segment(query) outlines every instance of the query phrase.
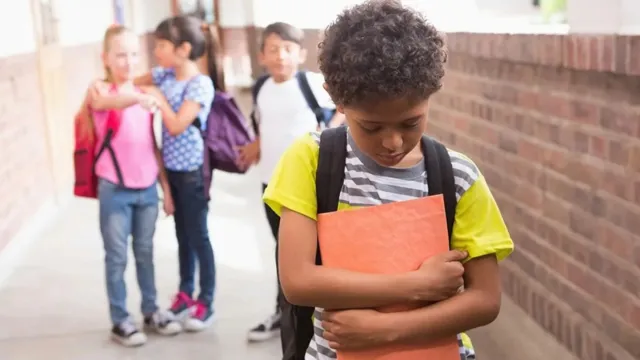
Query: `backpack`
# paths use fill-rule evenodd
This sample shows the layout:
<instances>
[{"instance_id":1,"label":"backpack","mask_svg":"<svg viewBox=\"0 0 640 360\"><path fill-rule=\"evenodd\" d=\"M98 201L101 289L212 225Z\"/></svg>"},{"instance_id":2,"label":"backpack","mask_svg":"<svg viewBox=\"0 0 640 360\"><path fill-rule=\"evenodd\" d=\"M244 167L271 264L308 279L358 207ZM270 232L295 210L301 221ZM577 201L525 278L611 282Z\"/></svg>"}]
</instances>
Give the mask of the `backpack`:
<instances>
[{"instance_id":1,"label":"backpack","mask_svg":"<svg viewBox=\"0 0 640 360\"><path fill-rule=\"evenodd\" d=\"M334 115L336 111L335 109L322 108L319 104L312 90L308 81L307 74L305 71L299 71L296 75L299 87L304 97L307 104L315 115L319 126L326 127ZM260 90L265 83L271 76L267 74L258 78L252 89L252 96L254 109L250 115L253 128L256 134L259 134L259 128L255 113L255 108L257 104L257 98Z\"/></svg>"},{"instance_id":2,"label":"backpack","mask_svg":"<svg viewBox=\"0 0 640 360\"><path fill-rule=\"evenodd\" d=\"M208 198L208 195L212 180L212 173L214 169L220 170L226 172L244 174L249 168L238 164L238 153L237 148L249 144L255 140L249 130L248 124L245 118L233 97L229 94L225 92L217 90L208 116L206 130L201 131L204 142L204 158L203 169L205 189ZM192 124L201 130L199 118Z\"/></svg>"},{"instance_id":3,"label":"backpack","mask_svg":"<svg viewBox=\"0 0 640 360\"><path fill-rule=\"evenodd\" d=\"M75 127L74 166L75 179L74 186L74 196L97 199L98 195L98 179L95 171L95 167L98 160L103 154L105 150L109 152L118 178L118 185L124 185L122 173L113 148L110 141L117 135L121 122L121 111L110 110L107 115L105 136L100 148L96 152L97 136L94 129L92 136L87 136L85 127L86 125L86 116L90 116L90 111L88 107L79 112L74 119Z\"/></svg>"},{"instance_id":4,"label":"backpack","mask_svg":"<svg viewBox=\"0 0 640 360\"><path fill-rule=\"evenodd\" d=\"M337 211L340 194L344 180L347 151L347 130L345 126L324 130L321 134L320 148L316 176L316 191L318 214ZM455 211L457 202L452 164L446 147L432 138L424 135L422 139L422 146L428 178L429 196L443 194L449 237L451 236L455 218ZM314 308L294 305L286 303L284 307L282 316L283 330L291 329L291 334L282 334L285 349L283 360L304 360L305 354L314 333L313 323L312 319ZM319 247L316 256L316 264L321 265L321 257Z\"/></svg>"}]
</instances>

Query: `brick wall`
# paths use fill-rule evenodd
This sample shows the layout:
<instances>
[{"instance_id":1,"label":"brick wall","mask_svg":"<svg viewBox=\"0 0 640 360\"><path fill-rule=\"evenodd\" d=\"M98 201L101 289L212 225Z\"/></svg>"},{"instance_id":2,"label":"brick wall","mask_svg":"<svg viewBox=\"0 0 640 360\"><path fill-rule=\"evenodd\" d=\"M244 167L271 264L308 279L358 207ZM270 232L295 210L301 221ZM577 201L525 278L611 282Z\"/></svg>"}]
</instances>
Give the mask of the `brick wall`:
<instances>
[{"instance_id":1,"label":"brick wall","mask_svg":"<svg viewBox=\"0 0 640 360\"><path fill-rule=\"evenodd\" d=\"M444 89L432 99L428 131L455 149L466 153L480 166L502 210L518 250L502 265L504 290L543 327L581 359L631 360L640 358L640 79L640 38L604 36L545 36L460 34L448 35L450 55Z\"/></svg>"},{"instance_id":2,"label":"brick wall","mask_svg":"<svg viewBox=\"0 0 640 360\"><path fill-rule=\"evenodd\" d=\"M40 85L37 53L0 58L0 141L1 145L0 150L0 229L0 252L23 226L29 226L29 219L54 193L52 171L48 151L47 138ZM58 120L71 122L73 113L79 105L85 90L90 81L102 75L102 67L100 59L101 43L63 48L63 59L65 68L68 116ZM141 68L148 68L148 56L144 51ZM141 41L148 42L148 36L142 36ZM68 180L72 182L73 174L69 174ZM73 158L70 152L69 161Z\"/></svg>"}]
</instances>

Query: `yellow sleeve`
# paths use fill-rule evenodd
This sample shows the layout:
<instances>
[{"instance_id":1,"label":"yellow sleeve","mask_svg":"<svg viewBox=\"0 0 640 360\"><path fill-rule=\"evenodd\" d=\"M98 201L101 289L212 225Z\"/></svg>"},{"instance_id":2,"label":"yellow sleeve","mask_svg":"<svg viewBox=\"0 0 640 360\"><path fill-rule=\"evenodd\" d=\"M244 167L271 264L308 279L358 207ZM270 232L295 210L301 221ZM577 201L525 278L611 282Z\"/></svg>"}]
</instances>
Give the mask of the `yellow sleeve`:
<instances>
[{"instance_id":1,"label":"yellow sleeve","mask_svg":"<svg viewBox=\"0 0 640 360\"><path fill-rule=\"evenodd\" d=\"M311 134L307 134L294 142L286 151L279 161L263 196L263 201L279 216L283 207L301 214L315 220L317 216L317 207L315 183L319 152L319 146Z\"/></svg>"},{"instance_id":2,"label":"yellow sleeve","mask_svg":"<svg viewBox=\"0 0 640 360\"><path fill-rule=\"evenodd\" d=\"M455 222L452 237L452 248L467 251L471 259L494 253L499 261L507 257L514 250L514 245L495 200L489 189L484 177L480 174L477 179L465 193L459 199L456 209Z\"/></svg>"}]
</instances>

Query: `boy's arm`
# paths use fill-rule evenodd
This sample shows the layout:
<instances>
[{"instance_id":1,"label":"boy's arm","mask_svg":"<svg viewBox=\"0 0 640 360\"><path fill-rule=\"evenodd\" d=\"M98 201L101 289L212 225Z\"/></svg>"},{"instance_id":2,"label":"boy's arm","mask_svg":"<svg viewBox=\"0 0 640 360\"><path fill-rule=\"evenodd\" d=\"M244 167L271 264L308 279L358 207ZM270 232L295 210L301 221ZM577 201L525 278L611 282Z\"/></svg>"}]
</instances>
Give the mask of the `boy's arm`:
<instances>
[{"instance_id":1,"label":"boy's arm","mask_svg":"<svg viewBox=\"0 0 640 360\"><path fill-rule=\"evenodd\" d=\"M279 250L278 254L280 279L283 291L287 299L293 304L331 309L362 308L370 308L408 301L412 300L414 281L411 274L373 275L320 266L315 265L317 242L317 232L316 221L294 211L283 208L281 216L279 235Z\"/></svg>"},{"instance_id":2,"label":"boy's arm","mask_svg":"<svg viewBox=\"0 0 640 360\"><path fill-rule=\"evenodd\" d=\"M396 303L435 301L450 297L462 284L462 271L460 263L468 254L461 251L451 251L431 257L416 271L397 274L369 274L315 265L317 246L317 230L316 221L306 216L283 207L278 238L279 244L279 253L280 279L284 293L289 301L294 304L334 309L372 308Z\"/></svg>"},{"instance_id":3,"label":"boy's arm","mask_svg":"<svg viewBox=\"0 0 640 360\"><path fill-rule=\"evenodd\" d=\"M470 260L465 265L465 291L451 298L417 310L390 314L386 321L390 326L390 339L392 343L407 344L424 344L429 341L452 336L493 322L499 314L501 302L501 291L499 271L497 260L494 255L489 255Z\"/></svg>"}]
</instances>

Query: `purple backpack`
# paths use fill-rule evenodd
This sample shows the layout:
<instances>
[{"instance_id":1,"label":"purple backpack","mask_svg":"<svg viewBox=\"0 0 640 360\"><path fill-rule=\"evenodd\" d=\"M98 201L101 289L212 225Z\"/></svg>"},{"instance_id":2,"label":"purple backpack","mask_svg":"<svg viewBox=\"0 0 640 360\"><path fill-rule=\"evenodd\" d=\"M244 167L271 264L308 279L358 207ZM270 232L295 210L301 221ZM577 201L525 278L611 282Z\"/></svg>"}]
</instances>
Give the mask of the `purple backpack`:
<instances>
[{"instance_id":1,"label":"purple backpack","mask_svg":"<svg viewBox=\"0 0 640 360\"><path fill-rule=\"evenodd\" d=\"M252 142L254 138L249 129L249 124L237 105L233 97L227 93L216 90L214 100L210 112L207 119L206 131L203 132L205 152L204 170L206 193L209 194L209 188L211 183L212 171L216 169L226 172L244 174L249 168L242 166L238 163L238 152L236 148L246 145Z\"/></svg>"}]
</instances>

